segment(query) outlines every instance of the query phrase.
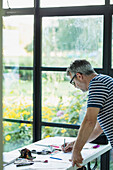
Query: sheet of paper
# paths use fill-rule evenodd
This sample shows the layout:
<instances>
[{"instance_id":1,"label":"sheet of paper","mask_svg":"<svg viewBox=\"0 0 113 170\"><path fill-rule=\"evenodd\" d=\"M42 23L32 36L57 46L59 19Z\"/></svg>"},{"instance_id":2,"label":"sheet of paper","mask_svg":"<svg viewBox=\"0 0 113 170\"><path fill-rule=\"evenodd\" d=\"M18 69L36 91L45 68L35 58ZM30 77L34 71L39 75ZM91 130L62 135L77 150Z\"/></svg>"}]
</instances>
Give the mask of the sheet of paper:
<instances>
[{"instance_id":1,"label":"sheet of paper","mask_svg":"<svg viewBox=\"0 0 113 170\"><path fill-rule=\"evenodd\" d=\"M17 152L4 152L3 155L3 162L8 163L14 160L20 156L20 155L19 151L15 151Z\"/></svg>"}]
</instances>

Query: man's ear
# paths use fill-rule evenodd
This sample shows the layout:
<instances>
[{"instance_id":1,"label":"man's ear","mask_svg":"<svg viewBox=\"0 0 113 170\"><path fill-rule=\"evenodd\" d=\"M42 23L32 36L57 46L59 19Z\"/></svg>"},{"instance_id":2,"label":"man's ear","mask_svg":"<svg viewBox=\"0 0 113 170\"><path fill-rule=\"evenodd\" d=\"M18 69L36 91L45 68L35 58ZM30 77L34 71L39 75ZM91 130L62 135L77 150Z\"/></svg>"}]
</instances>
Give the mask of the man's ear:
<instances>
[{"instance_id":1,"label":"man's ear","mask_svg":"<svg viewBox=\"0 0 113 170\"><path fill-rule=\"evenodd\" d=\"M76 75L78 79L79 80L83 80L83 74L80 73L76 73Z\"/></svg>"}]
</instances>

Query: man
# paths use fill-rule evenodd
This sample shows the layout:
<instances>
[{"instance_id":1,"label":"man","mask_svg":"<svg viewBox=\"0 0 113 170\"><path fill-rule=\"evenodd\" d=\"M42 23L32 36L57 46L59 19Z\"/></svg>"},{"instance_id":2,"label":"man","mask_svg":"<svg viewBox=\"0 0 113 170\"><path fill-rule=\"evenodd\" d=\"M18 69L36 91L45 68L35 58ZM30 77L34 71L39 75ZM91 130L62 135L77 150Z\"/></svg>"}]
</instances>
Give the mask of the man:
<instances>
[{"instance_id":1,"label":"man","mask_svg":"<svg viewBox=\"0 0 113 170\"><path fill-rule=\"evenodd\" d=\"M66 143L66 145L64 149L62 146L62 148L64 152L68 152L72 150L72 157L71 162L72 160L72 166L76 165L75 164L79 167L83 160L81 153L81 151L86 142L90 142L95 139L102 133L104 132L113 147L113 80L110 76L99 74L96 73L89 62L85 60L75 60L70 66L67 70L67 74L71 79L70 83L84 92L89 91L88 99L87 104L87 110L83 121L80 127L76 141L70 143Z\"/></svg>"}]
</instances>

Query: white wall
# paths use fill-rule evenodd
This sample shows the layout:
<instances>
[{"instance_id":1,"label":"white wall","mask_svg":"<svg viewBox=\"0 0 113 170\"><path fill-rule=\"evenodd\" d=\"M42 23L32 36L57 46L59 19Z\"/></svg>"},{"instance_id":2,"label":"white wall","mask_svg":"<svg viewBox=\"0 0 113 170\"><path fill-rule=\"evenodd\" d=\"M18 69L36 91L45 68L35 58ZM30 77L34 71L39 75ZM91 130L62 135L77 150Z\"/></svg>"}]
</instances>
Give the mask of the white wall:
<instances>
[{"instance_id":1,"label":"white wall","mask_svg":"<svg viewBox=\"0 0 113 170\"><path fill-rule=\"evenodd\" d=\"M2 138L2 4L1 0L0 1L0 170L4 169L1 167L3 166L2 159L3 146L2 141L3 141Z\"/></svg>"}]
</instances>

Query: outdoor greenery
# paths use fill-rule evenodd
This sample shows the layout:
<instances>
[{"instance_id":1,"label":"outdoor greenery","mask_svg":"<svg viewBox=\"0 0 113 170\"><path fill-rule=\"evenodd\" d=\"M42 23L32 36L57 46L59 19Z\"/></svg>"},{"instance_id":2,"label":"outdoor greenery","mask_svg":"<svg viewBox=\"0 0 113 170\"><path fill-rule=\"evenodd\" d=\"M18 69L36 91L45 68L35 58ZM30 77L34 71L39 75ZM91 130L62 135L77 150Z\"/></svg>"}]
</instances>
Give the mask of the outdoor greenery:
<instances>
[{"instance_id":1,"label":"outdoor greenery","mask_svg":"<svg viewBox=\"0 0 113 170\"><path fill-rule=\"evenodd\" d=\"M43 102L42 113L42 119L43 121L52 122L56 122L72 124L80 124L79 116L85 103L86 103L86 93L82 99L81 96L80 91L76 91L76 94L74 93L73 92L66 103L64 103L62 97L53 96L58 98L57 106L52 104L45 104L46 102L46 98ZM28 95L30 89L25 89L25 84L30 88L30 83L29 86L27 81L20 80L21 84L20 89L20 96L16 97L15 95L18 95L18 89L17 91L13 90L13 89L17 83L16 81L10 89L10 93L9 91L5 93L5 88L3 93L7 95L4 96L3 105L3 114L4 118L24 120L33 121L33 107L32 98ZM32 124L18 123L13 123L5 121L4 122L3 126L4 134L4 150L7 151L23 146L32 142ZM42 138L44 138L57 135L58 136L76 136L77 134L77 130L67 129L61 128L43 127L42 130ZM65 86L66 88L68 82L65 79L65 84L63 84L63 88ZM47 82L46 80L45 82L45 86L46 86L48 81L51 82L49 78ZM58 78L59 73L56 77ZM55 131L57 133L54 133L54 129ZM52 78L51 81L53 81ZM61 81L61 79L58 80Z\"/></svg>"}]
</instances>

